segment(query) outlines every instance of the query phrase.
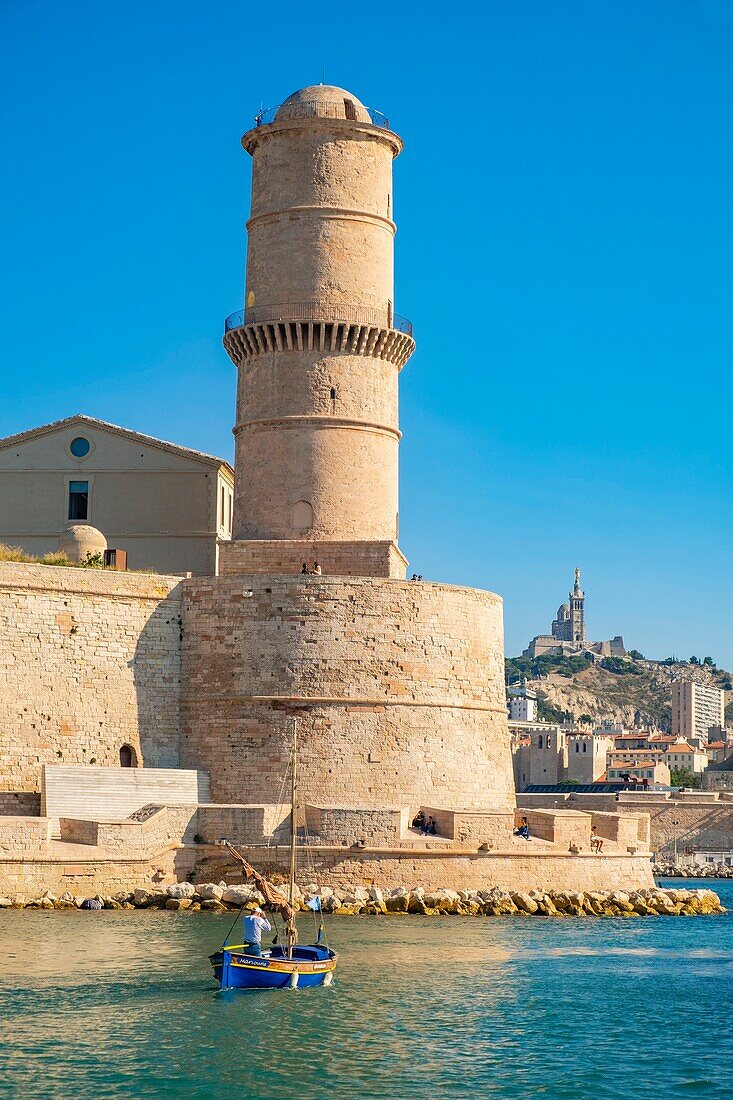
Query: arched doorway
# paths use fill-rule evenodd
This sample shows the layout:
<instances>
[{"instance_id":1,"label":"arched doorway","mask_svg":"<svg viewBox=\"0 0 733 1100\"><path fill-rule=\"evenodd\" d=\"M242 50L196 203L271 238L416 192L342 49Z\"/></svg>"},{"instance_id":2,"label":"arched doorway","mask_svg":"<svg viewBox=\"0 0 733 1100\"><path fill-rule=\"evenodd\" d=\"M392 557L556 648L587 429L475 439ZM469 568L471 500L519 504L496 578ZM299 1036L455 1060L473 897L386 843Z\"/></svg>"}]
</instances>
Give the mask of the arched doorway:
<instances>
[{"instance_id":1,"label":"arched doorway","mask_svg":"<svg viewBox=\"0 0 733 1100\"><path fill-rule=\"evenodd\" d=\"M119 751L120 767L137 767L137 755L135 750L130 744L123 744Z\"/></svg>"}]
</instances>

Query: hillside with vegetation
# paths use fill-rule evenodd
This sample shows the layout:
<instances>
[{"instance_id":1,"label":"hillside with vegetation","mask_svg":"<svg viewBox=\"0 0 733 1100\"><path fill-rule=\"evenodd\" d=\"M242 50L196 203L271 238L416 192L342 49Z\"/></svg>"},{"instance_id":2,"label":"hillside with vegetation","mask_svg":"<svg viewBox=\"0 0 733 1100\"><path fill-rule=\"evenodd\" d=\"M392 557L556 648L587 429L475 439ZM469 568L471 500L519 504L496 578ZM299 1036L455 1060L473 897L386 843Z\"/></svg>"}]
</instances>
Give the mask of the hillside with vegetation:
<instances>
[{"instance_id":1,"label":"hillside with vegetation","mask_svg":"<svg viewBox=\"0 0 733 1100\"><path fill-rule=\"evenodd\" d=\"M507 685L518 684L524 678L537 694L539 716L549 721L571 720L597 722L607 717L627 727L637 722L654 724L664 730L671 729L670 685L674 679L689 679L719 687L726 692L726 720L733 723L733 674L717 667L711 657L682 659L670 657L663 661L646 660L638 651L632 651L627 658L609 657L600 659L588 653L567 657L547 655L534 659L519 657L505 660Z\"/></svg>"}]
</instances>

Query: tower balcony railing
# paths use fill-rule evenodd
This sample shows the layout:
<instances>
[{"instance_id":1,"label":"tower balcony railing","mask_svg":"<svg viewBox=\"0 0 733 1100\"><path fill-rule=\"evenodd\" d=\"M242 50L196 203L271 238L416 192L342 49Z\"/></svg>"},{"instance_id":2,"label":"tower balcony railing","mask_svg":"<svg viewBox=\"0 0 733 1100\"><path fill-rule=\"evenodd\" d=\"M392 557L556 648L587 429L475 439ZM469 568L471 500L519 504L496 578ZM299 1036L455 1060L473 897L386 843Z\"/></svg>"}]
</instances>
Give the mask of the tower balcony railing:
<instances>
[{"instance_id":1,"label":"tower balcony railing","mask_svg":"<svg viewBox=\"0 0 733 1100\"><path fill-rule=\"evenodd\" d=\"M387 308L377 309L365 307L332 304L310 301L310 302L282 303L252 307L237 311L228 316L225 321L225 334L249 324L298 321L324 323L343 322L390 329L413 337L413 326L410 321Z\"/></svg>"},{"instance_id":2,"label":"tower balcony railing","mask_svg":"<svg viewBox=\"0 0 733 1100\"><path fill-rule=\"evenodd\" d=\"M275 122L279 113L282 120L307 117L328 118L360 122L369 122L373 125L389 130L391 129L388 117L378 110L358 104L347 98L333 101L299 101L261 109L255 117L255 128Z\"/></svg>"}]
</instances>

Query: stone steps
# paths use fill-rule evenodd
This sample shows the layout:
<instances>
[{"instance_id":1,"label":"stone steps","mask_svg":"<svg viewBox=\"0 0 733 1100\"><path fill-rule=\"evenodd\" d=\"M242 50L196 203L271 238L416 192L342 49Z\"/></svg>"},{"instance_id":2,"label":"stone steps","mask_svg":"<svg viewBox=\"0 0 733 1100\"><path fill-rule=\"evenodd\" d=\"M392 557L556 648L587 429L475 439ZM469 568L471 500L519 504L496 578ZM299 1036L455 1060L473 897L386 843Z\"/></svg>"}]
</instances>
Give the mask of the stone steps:
<instances>
[{"instance_id":1,"label":"stone steps","mask_svg":"<svg viewBox=\"0 0 733 1100\"><path fill-rule=\"evenodd\" d=\"M122 768L87 766L62 766L44 765L40 815L52 818L52 838L60 837L59 818L64 817L100 821L123 821L135 811L148 804L165 805L194 805L211 801L209 774L201 771L178 769Z\"/></svg>"}]
</instances>

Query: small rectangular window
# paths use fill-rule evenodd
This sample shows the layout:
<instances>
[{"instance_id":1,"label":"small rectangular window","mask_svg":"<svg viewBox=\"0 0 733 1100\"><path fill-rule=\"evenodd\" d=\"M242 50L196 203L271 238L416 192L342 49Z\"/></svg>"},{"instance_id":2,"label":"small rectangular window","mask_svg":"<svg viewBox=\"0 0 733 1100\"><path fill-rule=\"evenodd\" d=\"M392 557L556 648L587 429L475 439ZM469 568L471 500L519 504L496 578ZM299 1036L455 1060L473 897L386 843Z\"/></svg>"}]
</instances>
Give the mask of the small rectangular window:
<instances>
[{"instance_id":1,"label":"small rectangular window","mask_svg":"<svg viewBox=\"0 0 733 1100\"><path fill-rule=\"evenodd\" d=\"M88 520L88 481L69 481L69 497L68 520Z\"/></svg>"}]
</instances>

